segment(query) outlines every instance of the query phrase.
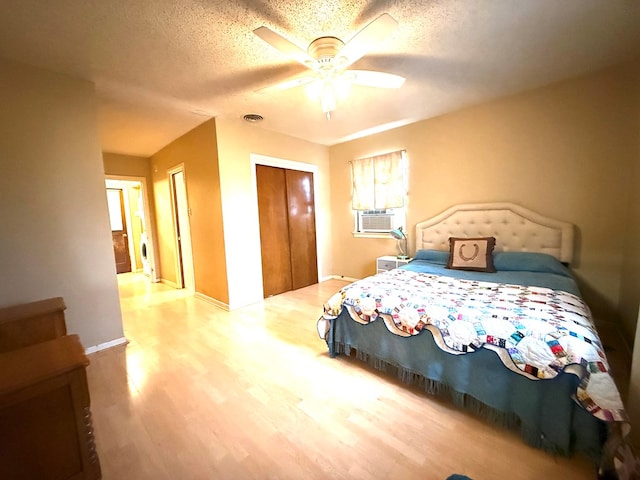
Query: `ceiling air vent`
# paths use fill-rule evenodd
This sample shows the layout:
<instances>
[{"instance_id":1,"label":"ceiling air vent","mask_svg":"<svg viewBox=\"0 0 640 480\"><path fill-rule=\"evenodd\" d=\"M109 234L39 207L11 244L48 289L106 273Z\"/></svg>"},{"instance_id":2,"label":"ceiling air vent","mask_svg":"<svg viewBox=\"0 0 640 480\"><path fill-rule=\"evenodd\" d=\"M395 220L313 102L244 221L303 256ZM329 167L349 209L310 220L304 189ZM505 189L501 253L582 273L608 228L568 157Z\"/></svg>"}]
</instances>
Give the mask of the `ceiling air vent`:
<instances>
[{"instance_id":1,"label":"ceiling air vent","mask_svg":"<svg viewBox=\"0 0 640 480\"><path fill-rule=\"evenodd\" d=\"M252 113L253 114L245 114L243 117L244 120L248 122L254 123L259 122L263 120L263 118L261 115Z\"/></svg>"}]
</instances>

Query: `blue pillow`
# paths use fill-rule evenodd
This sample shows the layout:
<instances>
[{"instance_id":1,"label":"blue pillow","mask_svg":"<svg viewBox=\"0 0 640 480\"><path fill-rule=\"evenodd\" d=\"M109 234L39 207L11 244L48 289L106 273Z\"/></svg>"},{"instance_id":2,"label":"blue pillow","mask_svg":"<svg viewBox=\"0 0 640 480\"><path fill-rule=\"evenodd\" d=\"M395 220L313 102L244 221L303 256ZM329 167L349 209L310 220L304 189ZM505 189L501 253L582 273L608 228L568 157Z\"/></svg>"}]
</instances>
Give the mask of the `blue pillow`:
<instances>
[{"instance_id":1,"label":"blue pillow","mask_svg":"<svg viewBox=\"0 0 640 480\"><path fill-rule=\"evenodd\" d=\"M435 250L423 249L417 251L414 257L414 260L422 260L437 264L446 265L448 260L449 255L449 251L443 251Z\"/></svg>"},{"instance_id":2,"label":"blue pillow","mask_svg":"<svg viewBox=\"0 0 640 480\"><path fill-rule=\"evenodd\" d=\"M558 259L548 254L531 252L495 252L492 260L497 271L522 271L548 273L552 273L570 277L572 276L568 268L561 263Z\"/></svg>"}]
</instances>

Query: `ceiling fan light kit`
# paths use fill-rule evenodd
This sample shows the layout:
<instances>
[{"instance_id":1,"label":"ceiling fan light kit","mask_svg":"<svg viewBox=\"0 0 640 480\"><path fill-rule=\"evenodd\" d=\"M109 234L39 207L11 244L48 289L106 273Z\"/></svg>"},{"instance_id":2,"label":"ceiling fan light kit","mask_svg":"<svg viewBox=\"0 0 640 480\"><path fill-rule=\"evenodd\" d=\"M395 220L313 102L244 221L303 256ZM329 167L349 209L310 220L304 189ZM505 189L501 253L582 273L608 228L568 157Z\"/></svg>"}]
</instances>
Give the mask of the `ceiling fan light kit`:
<instances>
[{"instance_id":1,"label":"ceiling fan light kit","mask_svg":"<svg viewBox=\"0 0 640 480\"><path fill-rule=\"evenodd\" d=\"M291 79L260 90L284 90L305 85L307 96L320 103L323 112L329 120L332 113L336 108L338 100L342 100L348 96L352 84L381 88L400 88L406 79L398 75L382 72L358 70L347 70L347 68L390 35L399 25L388 13L381 15L361 29L349 42L345 43L337 37L325 36L317 38L310 43L306 52L302 49L277 33L265 26L257 28L254 33L267 43L311 70L311 73Z\"/></svg>"}]
</instances>

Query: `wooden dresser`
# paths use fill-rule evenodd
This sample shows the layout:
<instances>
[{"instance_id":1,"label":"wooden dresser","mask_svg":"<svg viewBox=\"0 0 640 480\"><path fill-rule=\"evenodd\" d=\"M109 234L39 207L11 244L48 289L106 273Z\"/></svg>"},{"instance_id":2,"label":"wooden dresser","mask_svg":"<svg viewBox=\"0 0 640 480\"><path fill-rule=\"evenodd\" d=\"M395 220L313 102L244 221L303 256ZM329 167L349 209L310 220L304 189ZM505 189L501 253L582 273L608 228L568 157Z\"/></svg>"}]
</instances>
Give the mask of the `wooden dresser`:
<instances>
[{"instance_id":1,"label":"wooden dresser","mask_svg":"<svg viewBox=\"0 0 640 480\"><path fill-rule=\"evenodd\" d=\"M66 308L62 297L56 297L39 301L19 304L0 308L0 352L5 352L56 338L66 335L66 324L64 312Z\"/></svg>"},{"instance_id":2,"label":"wooden dresser","mask_svg":"<svg viewBox=\"0 0 640 480\"><path fill-rule=\"evenodd\" d=\"M28 330L19 332L19 344L30 343L30 345L0 352L0 480L92 480L102 478L94 441L90 408L90 400L85 369L89 363L77 335L61 335L49 340L33 343L24 339L41 337L43 330L46 337L57 330L48 322L35 321L36 332L33 336ZM13 346L10 337L0 335L5 340L0 344ZM0 321L0 331L10 323ZM53 325L58 322L54 314Z\"/></svg>"}]
</instances>

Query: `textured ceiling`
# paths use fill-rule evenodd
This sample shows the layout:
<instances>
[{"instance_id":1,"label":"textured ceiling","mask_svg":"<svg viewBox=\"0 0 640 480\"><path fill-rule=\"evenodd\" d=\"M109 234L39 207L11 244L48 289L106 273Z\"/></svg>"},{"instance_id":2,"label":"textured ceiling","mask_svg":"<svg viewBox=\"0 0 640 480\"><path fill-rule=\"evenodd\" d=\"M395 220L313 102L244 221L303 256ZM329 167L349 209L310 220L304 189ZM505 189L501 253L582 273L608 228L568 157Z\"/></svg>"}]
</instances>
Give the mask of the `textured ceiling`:
<instances>
[{"instance_id":1,"label":"textured ceiling","mask_svg":"<svg viewBox=\"0 0 640 480\"><path fill-rule=\"evenodd\" d=\"M344 1L194 0L3 0L0 4L0 55L95 82L98 97L101 137L105 151L148 156L209 117L240 118L246 113L260 113L265 119L259 126L330 146L382 126L401 125L602 68L640 55L640 0L480 0ZM303 88L255 93L258 89L304 71L304 67L286 57L251 32L264 24L304 49L316 37L332 34L347 42L358 30L385 11L399 22L399 28L385 42L354 64L354 68L376 70L403 75L407 80L402 88L394 91L355 86L346 100L340 102L331 120L327 121L319 106L308 99Z\"/></svg>"}]
</instances>

